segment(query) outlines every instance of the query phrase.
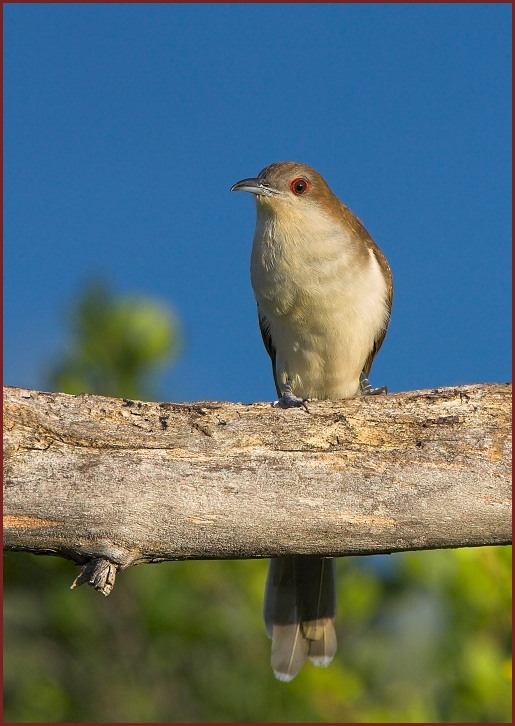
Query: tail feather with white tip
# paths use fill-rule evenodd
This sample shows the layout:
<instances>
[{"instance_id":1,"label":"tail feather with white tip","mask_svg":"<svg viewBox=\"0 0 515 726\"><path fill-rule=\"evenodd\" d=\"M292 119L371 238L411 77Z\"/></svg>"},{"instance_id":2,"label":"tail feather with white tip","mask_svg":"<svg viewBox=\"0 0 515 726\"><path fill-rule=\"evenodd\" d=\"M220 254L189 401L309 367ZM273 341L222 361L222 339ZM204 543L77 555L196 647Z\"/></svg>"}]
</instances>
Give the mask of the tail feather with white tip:
<instances>
[{"instance_id":1,"label":"tail feather with white tip","mask_svg":"<svg viewBox=\"0 0 515 726\"><path fill-rule=\"evenodd\" d=\"M279 557L270 561L265 594L264 616L268 635L272 638L272 650L271 661L275 676L280 680L291 681L297 674L308 657L316 666L328 666L334 656L337 644L334 626L335 609L335 571L333 559L308 556Z\"/></svg>"}]
</instances>

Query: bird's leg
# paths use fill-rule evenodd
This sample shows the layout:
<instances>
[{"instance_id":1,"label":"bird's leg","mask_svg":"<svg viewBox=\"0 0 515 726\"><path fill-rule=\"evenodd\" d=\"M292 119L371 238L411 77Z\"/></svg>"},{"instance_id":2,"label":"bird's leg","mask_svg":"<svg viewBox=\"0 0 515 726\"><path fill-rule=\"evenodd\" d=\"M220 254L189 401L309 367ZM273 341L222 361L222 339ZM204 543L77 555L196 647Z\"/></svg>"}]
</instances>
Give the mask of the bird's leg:
<instances>
[{"instance_id":1,"label":"bird's leg","mask_svg":"<svg viewBox=\"0 0 515 726\"><path fill-rule=\"evenodd\" d=\"M360 387L362 395L372 395L387 394L387 387L383 386L379 388L372 388L370 383L367 377L362 372L360 375Z\"/></svg>"},{"instance_id":2,"label":"bird's leg","mask_svg":"<svg viewBox=\"0 0 515 726\"><path fill-rule=\"evenodd\" d=\"M302 407L309 412L306 404L308 399L303 399L294 395L292 392L292 385L290 380L287 380L283 390L282 396L276 401L274 401L272 405L275 407L285 408L296 407Z\"/></svg>"}]
</instances>

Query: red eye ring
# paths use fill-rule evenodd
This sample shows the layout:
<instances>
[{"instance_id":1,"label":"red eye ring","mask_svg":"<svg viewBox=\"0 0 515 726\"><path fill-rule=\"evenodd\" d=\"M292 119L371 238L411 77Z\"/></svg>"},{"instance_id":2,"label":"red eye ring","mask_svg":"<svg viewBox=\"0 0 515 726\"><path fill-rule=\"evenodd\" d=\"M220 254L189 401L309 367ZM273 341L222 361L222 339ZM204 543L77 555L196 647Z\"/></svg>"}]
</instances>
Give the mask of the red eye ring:
<instances>
[{"instance_id":1,"label":"red eye ring","mask_svg":"<svg viewBox=\"0 0 515 726\"><path fill-rule=\"evenodd\" d=\"M293 179L290 183L290 189L295 195L299 196L307 192L311 187L310 182L304 178L300 177Z\"/></svg>"}]
</instances>

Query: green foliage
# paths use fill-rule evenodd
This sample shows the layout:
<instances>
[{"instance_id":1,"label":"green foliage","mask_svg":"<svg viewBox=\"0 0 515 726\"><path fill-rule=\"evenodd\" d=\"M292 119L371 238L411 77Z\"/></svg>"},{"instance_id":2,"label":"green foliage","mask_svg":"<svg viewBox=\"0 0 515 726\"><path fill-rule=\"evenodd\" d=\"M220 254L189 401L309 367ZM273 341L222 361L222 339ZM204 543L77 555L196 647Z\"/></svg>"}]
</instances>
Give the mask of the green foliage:
<instances>
[{"instance_id":1,"label":"green foliage","mask_svg":"<svg viewBox=\"0 0 515 726\"><path fill-rule=\"evenodd\" d=\"M134 568L119 576L114 592L105 600L91 589L68 590L76 571L69 562L15 553L6 556L9 574L5 606L5 719L10 721L139 722L177 721L240 722L510 722L510 547L411 553L371 558L346 558L338 561L339 611L337 623L340 649L329 669L318 669L308 664L290 685L274 680L269 664L270 648L260 616L266 567L263 561L214 561L169 563Z\"/></svg>"},{"instance_id":2,"label":"green foliage","mask_svg":"<svg viewBox=\"0 0 515 726\"><path fill-rule=\"evenodd\" d=\"M270 650L261 615L266 566L265 561L218 561L180 562L137 567L120 574L112 594L106 600L87 586L69 590L78 568L62 559L10 552L5 558L4 647L4 719L11 722L346 722L369 723L450 722L511 722L511 547L483 548L406 553L388 556L338 559L338 655L327 670L307 664L291 684L276 682L269 665ZM89 288L72 308L70 352L52 374L55 387L75 392L82 389L143 399L149 373L175 350L173 317L151 301L119 300L100 286Z\"/></svg>"},{"instance_id":3,"label":"green foliage","mask_svg":"<svg viewBox=\"0 0 515 726\"><path fill-rule=\"evenodd\" d=\"M174 315L168 307L153 300L134 296L116 297L104 280L93 280L86 285L67 314L67 324L69 336L68 350L49 368L48 377L51 389L69 393L87 392L120 397L150 399L156 395L154 385L150 383L155 377L157 370L172 362L178 350L178 326Z\"/></svg>"}]
</instances>

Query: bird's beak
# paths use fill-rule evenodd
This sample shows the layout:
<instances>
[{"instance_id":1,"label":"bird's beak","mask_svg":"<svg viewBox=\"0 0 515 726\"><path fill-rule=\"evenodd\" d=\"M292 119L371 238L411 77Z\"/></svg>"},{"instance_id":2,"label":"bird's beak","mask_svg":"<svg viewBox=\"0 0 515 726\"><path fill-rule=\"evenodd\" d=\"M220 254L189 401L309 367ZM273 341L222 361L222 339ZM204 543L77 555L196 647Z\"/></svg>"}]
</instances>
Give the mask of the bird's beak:
<instances>
[{"instance_id":1,"label":"bird's beak","mask_svg":"<svg viewBox=\"0 0 515 726\"><path fill-rule=\"evenodd\" d=\"M260 178L246 178L235 183L230 189L230 191L245 191L260 196L271 196L279 192L266 184Z\"/></svg>"}]
</instances>

